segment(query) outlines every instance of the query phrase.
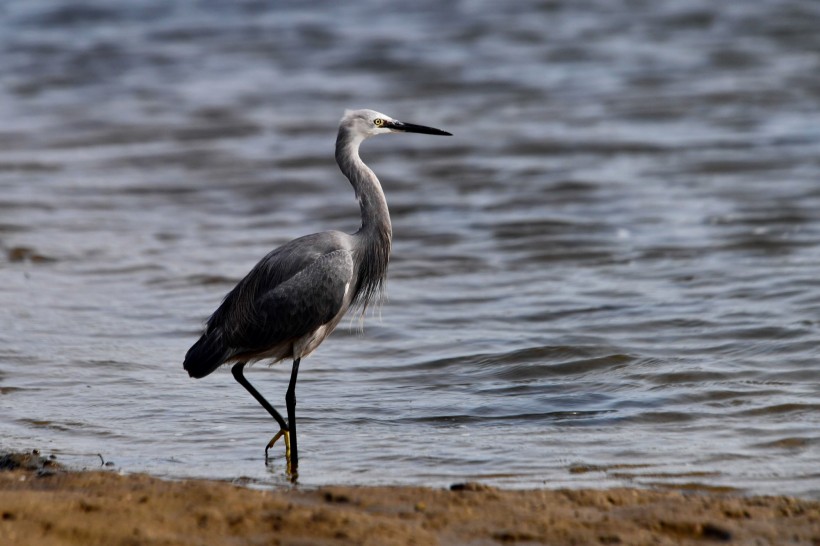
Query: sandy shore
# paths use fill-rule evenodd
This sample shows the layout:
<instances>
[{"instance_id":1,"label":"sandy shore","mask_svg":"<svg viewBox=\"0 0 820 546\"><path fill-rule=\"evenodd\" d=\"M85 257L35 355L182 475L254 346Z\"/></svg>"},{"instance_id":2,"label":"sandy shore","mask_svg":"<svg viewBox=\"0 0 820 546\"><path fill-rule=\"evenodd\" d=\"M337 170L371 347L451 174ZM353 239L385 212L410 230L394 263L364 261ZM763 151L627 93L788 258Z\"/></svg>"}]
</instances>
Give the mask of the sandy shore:
<instances>
[{"instance_id":1,"label":"sandy shore","mask_svg":"<svg viewBox=\"0 0 820 546\"><path fill-rule=\"evenodd\" d=\"M366 487L330 486L317 489L252 490L227 483L197 480L167 481L144 475L121 475L113 471L69 472L37 456L0 456L0 545L186 545L215 544L305 545L380 545L616 544L635 545L728 543L733 544L793 544L820 545L820 502L782 497L743 497L625 489L603 490L548 490L506 491L468 483L451 491L416 487Z\"/></svg>"}]
</instances>

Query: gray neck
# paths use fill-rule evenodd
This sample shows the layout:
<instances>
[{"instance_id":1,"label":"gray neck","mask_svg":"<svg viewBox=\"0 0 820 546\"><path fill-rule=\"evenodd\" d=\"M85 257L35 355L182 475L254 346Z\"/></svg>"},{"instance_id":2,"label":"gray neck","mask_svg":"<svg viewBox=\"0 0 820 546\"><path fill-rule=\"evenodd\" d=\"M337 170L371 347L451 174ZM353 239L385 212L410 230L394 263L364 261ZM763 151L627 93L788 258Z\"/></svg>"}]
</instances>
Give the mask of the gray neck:
<instances>
[{"instance_id":1,"label":"gray neck","mask_svg":"<svg viewBox=\"0 0 820 546\"><path fill-rule=\"evenodd\" d=\"M354 135L348 128L341 126L337 137L335 157L342 172L349 180L359 201L362 220L362 227L353 235L357 244L357 261L359 265L359 276L354 299L364 310L372 297L379 297L383 294L392 240L392 227L386 200L378 179L371 169L364 164L359 156L359 147L363 139Z\"/></svg>"}]
</instances>

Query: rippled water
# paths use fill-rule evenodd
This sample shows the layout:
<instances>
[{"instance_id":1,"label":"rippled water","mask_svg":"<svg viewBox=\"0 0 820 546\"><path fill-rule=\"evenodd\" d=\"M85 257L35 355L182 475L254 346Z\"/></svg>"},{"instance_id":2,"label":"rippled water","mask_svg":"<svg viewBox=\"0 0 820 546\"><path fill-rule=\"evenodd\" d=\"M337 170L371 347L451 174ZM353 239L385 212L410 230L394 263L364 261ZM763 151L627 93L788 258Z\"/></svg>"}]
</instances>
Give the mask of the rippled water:
<instances>
[{"instance_id":1,"label":"rippled water","mask_svg":"<svg viewBox=\"0 0 820 546\"><path fill-rule=\"evenodd\" d=\"M262 450L276 426L224 369L197 382L182 371L182 356L224 294L270 249L295 236L325 229L357 230L359 213L351 189L332 162L336 124L345 108L367 107L454 132L448 139L411 135L369 140L362 153L381 178L393 213L394 247L387 305L358 332L358 322L348 321L300 368L300 483L406 483L438 485L471 479L512 487L654 485L820 496L820 32L820 4L810 0L756 0L738 3L654 1L384 2L308 3L135 1L35 2L16 0L0 6L0 448L38 447L76 465L99 465L98 453L126 471L286 483L282 454L266 468ZM281 408L290 365L252 368L248 377Z\"/></svg>"}]
</instances>

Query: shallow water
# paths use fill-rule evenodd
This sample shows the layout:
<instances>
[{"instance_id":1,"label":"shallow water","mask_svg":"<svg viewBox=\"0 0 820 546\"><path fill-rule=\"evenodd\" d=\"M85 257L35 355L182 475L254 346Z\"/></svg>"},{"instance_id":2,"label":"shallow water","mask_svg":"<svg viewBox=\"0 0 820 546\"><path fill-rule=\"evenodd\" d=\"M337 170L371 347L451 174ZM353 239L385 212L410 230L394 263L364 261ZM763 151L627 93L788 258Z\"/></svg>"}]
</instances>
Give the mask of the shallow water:
<instances>
[{"instance_id":1,"label":"shallow water","mask_svg":"<svg viewBox=\"0 0 820 546\"><path fill-rule=\"evenodd\" d=\"M276 426L224 369L196 382L181 369L183 355L223 296L268 250L298 235L325 229L356 230L360 219L352 191L332 162L336 123L345 108L371 107L403 120L449 129L455 137L396 136L367 142L362 156L381 177L393 215L394 243L388 302L374 318L346 321L300 369L300 483L403 483L439 485L472 479L509 487L647 485L820 496L820 274L820 4L810 1L693 2L523 1L502 8L497 2L310 4L167 2L16 2L0 6L0 448L37 448L81 467L99 465L98 453L126 471L286 484L282 452L266 467L262 450ZM290 366L255 366L247 376L281 408Z\"/></svg>"}]
</instances>

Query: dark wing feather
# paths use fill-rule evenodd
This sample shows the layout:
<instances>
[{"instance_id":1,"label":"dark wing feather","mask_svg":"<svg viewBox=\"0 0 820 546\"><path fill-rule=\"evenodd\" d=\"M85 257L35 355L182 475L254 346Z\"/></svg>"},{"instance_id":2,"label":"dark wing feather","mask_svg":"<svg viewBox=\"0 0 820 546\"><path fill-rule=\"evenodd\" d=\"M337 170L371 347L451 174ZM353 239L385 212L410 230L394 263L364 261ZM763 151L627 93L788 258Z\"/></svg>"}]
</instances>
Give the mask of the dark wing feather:
<instances>
[{"instance_id":1,"label":"dark wing feather","mask_svg":"<svg viewBox=\"0 0 820 546\"><path fill-rule=\"evenodd\" d=\"M209 319L204 333L186 354L184 367L192 377L204 377L224 363L241 354L262 353L283 342L297 339L329 321L341 310L345 300L345 293L354 276L353 258L343 239L348 235L335 232L324 232L296 239L276 249L263 258L235 288L227 294L220 306Z\"/></svg>"},{"instance_id":2,"label":"dark wing feather","mask_svg":"<svg viewBox=\"0 0 820 546\"><path fill-rule=\"evenodd\" d=\"M235 315L230 327L224 327L226 343L230 346L244 351L262 351L289 339L297 339L328 323L341 311L353 277L353 261L350 251L338 250L319 257L297 273L273 288L257 295L252 315Z\"/></svg>"}]
</instances>

